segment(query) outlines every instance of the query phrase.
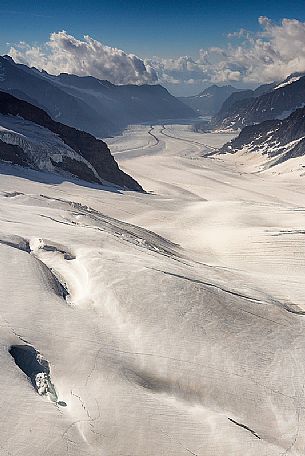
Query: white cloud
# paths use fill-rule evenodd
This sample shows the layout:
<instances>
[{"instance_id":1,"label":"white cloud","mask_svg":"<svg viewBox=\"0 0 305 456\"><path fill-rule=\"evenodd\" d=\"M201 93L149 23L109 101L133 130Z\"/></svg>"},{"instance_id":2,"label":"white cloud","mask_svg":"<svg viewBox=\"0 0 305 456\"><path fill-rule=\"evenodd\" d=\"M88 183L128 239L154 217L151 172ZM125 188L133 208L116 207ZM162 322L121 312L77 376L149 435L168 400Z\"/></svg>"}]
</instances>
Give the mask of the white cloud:
<instances>
[{"instance_id":1,"label":"white cloud","mask_svg":"<svg viewBox=\"0 0 305 456\"><path fill-rule=\"evenodd\" d=\"M121 50L107 46L86 35L82 41L64 32L53 33L47 43L40 48L23 43L11 48L9 54L17 61L39 68L43 68L51 73L67 72L82 75L91 75L101 79L107 79L117 84L134 83L149 83L160 82L166 84L185 84L224 83L235 82L247 84L251 84L283 79L293 72L305 71L305 23L295 19L284 19L277 25L265 17L260 17L259 22L261 30L255 33L243 29L228 36L228 43L224 48L215 47L200 49L197 57L183 56L176 58L156 58L144 60L134 55L128 54Z\"/></svg>"},{"instance_id":2,"label":"white cloud","mask_svg":"<svg viewBox=\"0 0 305 456\"><path fill-rule=\"evenodd\" d=\"M150 62L157 72L160 79L166 82L187 83L191 80L195 83L203 83L207 82L220 83L230 82L251 83L269 82L286 78L291 73L305 70L305 23L294 19L283 19L280 24L275 24L265 17L260 17L259 22L262 28L260 32L254 33L243 29L228 36L228 43L226 47L201 49L197 58L183 57L176 59L163 59Z\"/></svg>"},{"instance_id":3,"label":"white cloud","mask_svg":"<svg viewBox=\"0 0 305 456\"><path fill-rule=\"evenodd\" d=\"M46 70L52 74L57 74L61 72L73 73L81 76L90 75L102 79L106 79L116 84L139 83L152 83L156 82L157 76L153 68L143 60L132 54L128 54L119 49L107 46L89 36L85 36L82 40L77 39L64 31L56 33L52 33L48 42L41 47L29 45L23 42L10 49L9 53L15 61Z\"/></svg>"}]
</instances>

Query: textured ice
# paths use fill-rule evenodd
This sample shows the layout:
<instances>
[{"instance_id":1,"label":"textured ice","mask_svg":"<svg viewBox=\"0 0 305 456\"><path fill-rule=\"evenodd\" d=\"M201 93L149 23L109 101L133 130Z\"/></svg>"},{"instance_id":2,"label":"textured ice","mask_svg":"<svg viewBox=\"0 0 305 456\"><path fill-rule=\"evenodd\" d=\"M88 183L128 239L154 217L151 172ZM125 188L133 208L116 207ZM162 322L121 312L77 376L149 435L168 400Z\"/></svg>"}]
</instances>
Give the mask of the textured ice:
<instances>
[{"instance_id":1,"label":"textured ice","mask_svg":"<svg viewBox=\"0 0 305 456\"><path fill-rule=\"evenodd\" d=\"M249 155L205 156L227 139L227 135L193 133L185 125L132 127L123 135L108 140L122 168L135 176L148 192L144 194L129 192L120 193L86 187L67 181L60 184L41 179L41 173L1 164L0 185L0 343L0 404L2 412L0 431L0 454L6 456L160 456L261 456L304 455L305 437L302 431L305 421L304 372L305 344L304 317L304 236L305 214L303 180L295 175L250 174ZM48 362L50 374L37 366L34 385L10 355L9 348L14 346L31 347ZM46 400L51 389L46 374L56 389L56 401ZM69 291L69 302L60 291L59 283Z\"/></svg>"},{"instance_id":2,"label":"textured ice","mask_svg":"<svg viewBox=\"0 0 305 456\"><path fill-rule=\"evenodd\" d=\"M94 175L98 178L98 176L92 165L79 154L72 149L57 135L47 129L36 124L18 117L8 116L0 114L0 139L4 142L15 145L20 146L32 159L39 169L50 171L55 170L51 160L57 163L61 162L65 156L74 159L83 163L93 171Z\"/></svg>"}]
</instances>

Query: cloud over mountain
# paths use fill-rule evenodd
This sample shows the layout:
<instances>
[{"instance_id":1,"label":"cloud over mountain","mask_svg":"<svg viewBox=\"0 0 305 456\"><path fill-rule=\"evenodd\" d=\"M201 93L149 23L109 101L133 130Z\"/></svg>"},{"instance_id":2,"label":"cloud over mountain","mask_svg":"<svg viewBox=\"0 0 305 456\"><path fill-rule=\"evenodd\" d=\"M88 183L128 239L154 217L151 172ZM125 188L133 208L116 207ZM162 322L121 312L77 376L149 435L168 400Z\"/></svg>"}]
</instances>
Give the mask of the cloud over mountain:
<instances>
[{"instance_id":1,"label":"cloud over mountain","mask_svg":"<svg viewBox=\"0 0 305 456\"><path fill-rule=\"evenodd\" d=\"M163 58L143 59L118 49L107 46L87 35L82 41L64 32L52 33L49 41L40 47L30 45L23 42L10 49L9 53L16 61L44 69L51 73L66 72L81 75L92 75L101 79L107 79L114 83L120 84L133 83L152 83L157 82L173 84L181 84L224 83L229 82L250 83L269 82L283 79L293 72L305 70L305 23L295 19L283 19L278 25L265 17L259 17L259 23L262 30L254 33L243 29L228 36L228 44L224 47L212 47L200 50L197 57L183 56L176 58Z\"/></svg>"},{"instance_id":2,"label":"cloud over mountain","mask_svg":"<svg viewBox=\"0 0 305 456\"><path fill-rule=\"evenodd\" d=\"M185 82L190 84L206 82L220 83L227 82L241 82L246 83L269 82L283 79L293 72L305 70L305 23L294 19L283 19L280 24L276 24L265 17L259 17L261 31L254 33L243 29L228 36L228 43L226 47L213 47L205 49L200 49L198 57L194 60L190 57L180 57L176 59L156 59L150 62L162 80L171 83Z\"/></svg>"},{"instance_id":3,"label":"cloud over mountain","mask_svg":"<svg viewBox=\"0 0 305 456\"><path fill-rule=\"evenodd\" d=\"M157 75L153 68L143 60L132 54L128 54L119 49L107 46L89 36L84 36L82 41L63 31L55 33L52 33L48 42L41 47L35 46L22 42L16 46L11 48L9 53L17 62L26 64L37 67L39 69L44 69L50 73L57 74L60 72L65 72L83 76L90 75L102 79L106 79L116 84L141 83L153 83L157 81Z\"/></svg>"}]
</instances>

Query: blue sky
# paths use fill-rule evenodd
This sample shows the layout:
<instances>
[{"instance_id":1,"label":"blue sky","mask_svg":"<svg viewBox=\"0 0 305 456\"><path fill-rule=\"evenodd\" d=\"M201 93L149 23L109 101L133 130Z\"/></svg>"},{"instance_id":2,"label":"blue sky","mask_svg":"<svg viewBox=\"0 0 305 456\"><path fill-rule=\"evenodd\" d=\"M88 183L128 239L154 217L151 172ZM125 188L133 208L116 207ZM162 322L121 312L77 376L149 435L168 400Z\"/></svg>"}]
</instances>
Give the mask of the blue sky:
<instances>
[{"instance_id":1,"label":"blue sky","mask_svg":"<svg viewBox=\"0 0 305 456\"><path fill-rule=\"evenodd\" d=\"M0 0L0 54L8 52L18 62L46 70L51 73L67 72L82 75L91 75L101 79L108 79L115 84L136 83L161 83L176 95L194 94L211 84L231 84L237 87L254 87L262 83L285 79L291 73L305 70L305 1L258 0L254 1L226 0L157 0L153 1L141 0L98 0ZM241 29L246 31L241 37L228 39L228 35ZM91 39L83 39L84 35L89 35ZM19 41L27 44L18 45ZM129 55L134 53L138 58ZM52 33L51 46L49 40Z\"/></svg>"},{"instance_id":2,"label":"blue sky","mask_svg":"<svg viewBox=\"0 0 305 456\"><path fill-rule=\"evenodd\" d=\"M54 0L22 0L1 0L0 17L1 21L0 36L0 52L5 52L8 48L6 43L14 43L22 40L32 43L45 42L51 32L65 30L77 37L88 34L109 45L118 47L143 57L161 56L174 57L181 55L196 55L200 48L210 46L223 46L227 33L238 30L242 27L254 31L259 28L257 18L262 15L269 17L274 21L279 21L284 17L305 20L305 2L297 0L289 1L262 0L252 1L198 1L164 0L146 1L131 0L127 1L113 0L107 1L99 0L64 0L60 1Z\"/></svg>"}]
</instances>

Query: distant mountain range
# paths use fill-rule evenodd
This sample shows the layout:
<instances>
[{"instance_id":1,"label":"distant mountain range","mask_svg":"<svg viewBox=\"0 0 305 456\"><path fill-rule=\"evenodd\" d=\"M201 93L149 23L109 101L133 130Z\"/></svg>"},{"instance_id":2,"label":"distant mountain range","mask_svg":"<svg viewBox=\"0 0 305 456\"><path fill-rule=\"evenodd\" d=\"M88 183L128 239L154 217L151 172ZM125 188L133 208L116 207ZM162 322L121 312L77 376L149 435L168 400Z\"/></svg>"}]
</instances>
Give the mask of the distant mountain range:
<instances>
[{"instance_id":1,"label":"distant mountain range","mask_svg":"<svg viewBox=\"0 0 305 456\"><path fill-rule=\"evenodd\" d=\"M163 120L194 119L200 115L213 116L210 122L200 120L193 128L199 131L209 129L242 129L238 137L221 148L220 153L258 152L265 156L269 166L300 156L305 155L305 73L294 73L281 82L261 85L256 90L240 90L229 85L220 87L214 84L196 96L177 99L160 85L125 85L119 86L91 77L82 77L66 74L56 76L16 63L8 56L0 57L0 134L0 160L47 171L53 171L96 183L110 182L125 188L142 191L141 186L129 176L120 170L105 143L92 135L100 137L117 133L129 124Z\"/></svg>"},{"instance_id":2,"label":"distant mountain range","mask_svg":"<svg viewBox=\"0 0 305 456\"><path fill-rule=\"evenodd\" d=\"M291 74L285 81L261 86L253 91L234 93L225 101L221 109L213 118L211 123L212 127L217 128L226 129L230 128L237 129L249 125L257 124L266 120L277 119L282 119L289 116L296 109L305 105L305 73Z\"/></svg>"},{"instance_id":3,"label":"distant mountain range","mask_svg":"<svg viewBox=\"0 0 305 456\"><path fill-rule=\"evenodd\" d=\"M55 120L100 137L109 136L116 133L130 124L169 119L188 119L196 117L197 113L173 96L163 87L159 85L125 85L117 86L107 81L100 80L93 77L82 77L66 74L55 76L21 64L16 64L11 57L3 56L0 60L0 89L43 109Z\"/></svg>"},{"instance_id":4,"label":"distant mountain range","mask_svg":"<svg viewBox=\"0 0 305 456\"><path fill-rule=\"evenodd\" d=\"M19 99L5 92L0 92L0 161L31 168L37 170L59 173L63 176L73 176L89 182L103 184L111 183L127 189L142 191L142 187L128 175L121 171L105 143L89 134L55 121L43 110L25 101Z\"/></svg>"},{"instance_id":5,"label":"distant mountain range","mask_svg":"<svg viewBox=\"0 0 305 456\"><path fill-rule=\"evenodd\" d=\"M237 89L230 85L221 86L213 85L198 94L199 95L184 97L179 97L179 100L184 103L197 113L197 114L207 116L212 116L216 114L220 109L222 105L229 96L234 93L239 94L237 93L249 92L242 89Z\"/></svg>"},{"instance_id":6,"label":"distant mountain range","mask_svg":"<svg viewBox=\"0 0 305 456\"><path fill-rule=\"evenodd\" d=\"M240 152L252 154L259 153L266 157L266 164L268 167L276 165L286 161L292 158L300 157L305 155L305 107L296 110L288 117L282 120L270 120L254 125L245 127L240 133L238 137L225 145L220 149L220 153L235 153Z\"/></svg>"},{"instance_id":7,"label":"distant mountain range","mask_svg":"<svg viewBox=\"0 0 305 456\"><path fill-rule=\"evenodd\" d=\"M212 120L209 127L228 129L242 128L239 136L223 146L219 152L233 154L239 152L250 156L256 153L261 155L263 169L272 167L293 158L305 156L305 73L295 73L287 77L284 81L262 86L255 90L248 93L244 92L234 93L225 101L220 111Z\"/></svg>"}]
</instances>

